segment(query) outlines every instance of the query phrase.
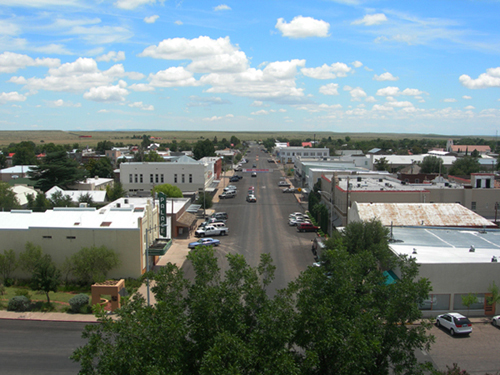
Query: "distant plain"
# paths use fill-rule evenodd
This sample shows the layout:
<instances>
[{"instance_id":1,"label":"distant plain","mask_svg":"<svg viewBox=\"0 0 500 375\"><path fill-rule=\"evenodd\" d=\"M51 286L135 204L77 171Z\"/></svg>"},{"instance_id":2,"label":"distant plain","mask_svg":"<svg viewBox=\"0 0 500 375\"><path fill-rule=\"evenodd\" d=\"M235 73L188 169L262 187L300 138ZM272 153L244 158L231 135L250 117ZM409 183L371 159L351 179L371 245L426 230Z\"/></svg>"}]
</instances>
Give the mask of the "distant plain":
<instances>
[{"instance_id":1,"label":"distant plain","mask_svg":"<svg viewBox=\"0 0 500 375\"><path fill-rule=\"evenodd\" d=\"M12 143L18 143L24 141L31 141L37 144L48 143L72 145L78 143L79 147L95 147L98 142L105 141L127 144L138 144L141 140L136 138L145 135L156 137L158 143L168 143L175 139L179 142L183 140L191 143L207 138L213 140L215 136L219 140L225 138L229 140L233 135L242 141L259 140L264 140L268 138L276 138L321 140L322 138L343 139L348 136L353 140L390 139L394 140L403 139L436 139L441 140L450 138L459 139L463 137L428 134L386 133L353 133L313 132L252 132L190 131L171 131L149 130L125 131L101 131L86 132L53 130L55 131L0 131L0 147L5 147ZM495 137L477 137L490 140Z\"/></svg>"}]
</instances>

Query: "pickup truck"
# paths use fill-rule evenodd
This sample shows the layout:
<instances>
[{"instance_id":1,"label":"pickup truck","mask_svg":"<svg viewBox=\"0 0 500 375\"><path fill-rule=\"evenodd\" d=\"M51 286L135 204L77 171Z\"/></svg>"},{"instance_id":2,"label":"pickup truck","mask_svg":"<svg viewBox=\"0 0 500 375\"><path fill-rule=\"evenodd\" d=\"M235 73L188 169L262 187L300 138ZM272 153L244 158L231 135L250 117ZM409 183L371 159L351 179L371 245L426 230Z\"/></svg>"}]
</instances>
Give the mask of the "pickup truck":
<instances>
[{"instance_id":1,"label":"pickup truck","mask_svg":"<svg viewBox=\"0 0 500 375\"><path fill-rule=\"evenodd\" d=\"M201 228L195 231L195 236L199 237L212 236L218 235L223 236L228 234L228 228L226 227L216 227L209 225L207 225L203 228Z\"/></svg>"}]
</instances>

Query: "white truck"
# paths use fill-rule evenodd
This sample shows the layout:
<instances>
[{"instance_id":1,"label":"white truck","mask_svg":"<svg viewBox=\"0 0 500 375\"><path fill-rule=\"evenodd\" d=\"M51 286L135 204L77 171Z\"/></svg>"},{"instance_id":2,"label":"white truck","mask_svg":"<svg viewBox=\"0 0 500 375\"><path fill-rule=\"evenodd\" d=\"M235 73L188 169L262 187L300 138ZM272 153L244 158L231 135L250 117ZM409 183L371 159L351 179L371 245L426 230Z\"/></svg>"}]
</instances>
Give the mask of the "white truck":
<instances>
[{"instance_id":1,"label":"white truck","mask_svg":"<svg viewBox=\"0 0 500 375\"><path fill-rule=\"evenodd\" d=\"M223 236L228 234L228 229L227 227L223 227L208 225L206 225L206 226L195 231L195 236L200 237L211 236L209 237L218 235Z\"/></svg>"}]
</instances>

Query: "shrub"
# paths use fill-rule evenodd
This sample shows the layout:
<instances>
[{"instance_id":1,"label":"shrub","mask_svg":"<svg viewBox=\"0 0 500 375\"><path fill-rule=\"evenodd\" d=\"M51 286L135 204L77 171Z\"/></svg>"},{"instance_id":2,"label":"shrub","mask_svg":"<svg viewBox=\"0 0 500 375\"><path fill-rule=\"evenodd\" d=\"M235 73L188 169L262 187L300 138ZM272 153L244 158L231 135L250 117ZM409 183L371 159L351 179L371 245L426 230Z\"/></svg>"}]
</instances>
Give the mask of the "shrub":
<instances>
[{"instance_id":1,"label":"shrub","mask_svg":"<svg viewBox=\"0 0 500 375\"><path fill-rule=\"evenodd\" d=\"M0 284L0 295L4 295L5 293L5 286L2 284Z\"/></svg>"},{"instance_id":2,"label":"shrub","mask_svg":"<svg viewBox=\"0 0 500 375\"><path fill-rule=\"evenodd\" d=\"M29 301L31 298L31 296L28 290L26 289L16 289L15 294L15 296L23 296L27 298Z\"/></svg>"},{"instance_id":3,"label":"shrub","mask_svg":"<svg viewBox=\"0 0 500 375\"><path fill-rule=\"evenodd\" d=\"M89 296L85 294L79 294L69 299L69 303L71 307L71 311L75 313L79 313L83 307L89 304Z\"/></svg>"},{"instance_id":4,"label":"shrub","mask_svg":"<svg viewBox=\"0 0 500 375\"><path fill-rule=\"evenodd\" d=\"M31 305L30 299L25 296L13 296L9 301L7 310L10 311L17 311L19 312L24 311L28 311L30 308L30 303Z\"/></svg>"}]
</instances>

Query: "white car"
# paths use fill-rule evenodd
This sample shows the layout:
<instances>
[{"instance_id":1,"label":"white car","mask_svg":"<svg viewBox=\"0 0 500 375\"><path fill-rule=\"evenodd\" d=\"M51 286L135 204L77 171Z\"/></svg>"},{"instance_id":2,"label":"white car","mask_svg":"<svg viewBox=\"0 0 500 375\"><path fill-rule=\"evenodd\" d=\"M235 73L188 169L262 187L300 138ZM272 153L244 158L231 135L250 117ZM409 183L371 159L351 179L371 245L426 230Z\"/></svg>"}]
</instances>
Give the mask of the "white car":
<instances>
[{"instance_id":1,"label":"white car","mask_svg":"<svg viewBox=\"0 0 500 375\"><path fill-rule=\"evenodd\" d=\"M233 185L229 185L222 190L227 191L236 191L237 189L237 187Z\"/></svg>"},{"instance_id":2,"label":"white car","mask_svg":"<svg viewBox=\"0 0 500 375\"><path fill-rule=\"evenodd\" d=\"M300 223L309 222L311 221L304 217L296 217L298 218L293 218L289 219L288 224L291 226L295 226Z\"/></svg>"},{"instance_id":3,"label":"white car","mask_svg":"<svg viewBox=\"0 0 500 375\"><path fill-rule=\"evenodd\" d=\"M491 324L497 327L500 327L500 315L495 315L497 316L492 317L491 323L493 323Z\"/></svg>"},{"instance_id":4,"label":"white car","mask_svg":"<svg viewBox=\"0 0 500 375\"><path fill-rule=\"evenodd\" d=\"M444 327L450 331L450 335L454 336L456 334L470 334L472 331L472 324L469 319L461 314L451 312L453 313L448 313L437 316L436 321L436 325L439 327Z\"/></svg>"},{"instance_id":5,"label":"white car","mask_svg":"<svg viewBox=\"0 0 500 375\"><path fill-rule=\"evenodd\" d=\"M306 216L303 213L299 212L295 212L290 214L289 213L289 218L300 216L303 216L301 217Z\"/></svg>"}]
</instances>

